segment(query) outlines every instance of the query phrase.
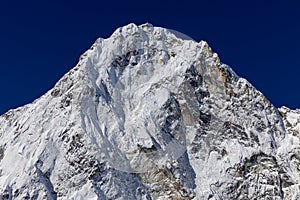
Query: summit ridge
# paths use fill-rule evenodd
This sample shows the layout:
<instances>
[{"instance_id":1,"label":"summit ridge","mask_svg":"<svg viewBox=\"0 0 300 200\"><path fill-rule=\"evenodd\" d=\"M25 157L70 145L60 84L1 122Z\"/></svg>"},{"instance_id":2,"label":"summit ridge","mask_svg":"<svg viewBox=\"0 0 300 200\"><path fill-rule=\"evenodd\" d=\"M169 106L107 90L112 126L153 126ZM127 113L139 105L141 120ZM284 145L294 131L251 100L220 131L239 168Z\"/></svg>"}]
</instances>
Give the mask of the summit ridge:
<instances>
[{"instance_id":1,"label":"summit ridge","mask_svg":"<svg viewBox=\"0 0 300 200\"><path fill-rule=\"evenodd\" d=\"M0 199L144 199L299 199L300 163L299 149L300 125L300 112L291 110L285 107L278 109L245 79L236 75L228 65L222 63L217 55L205 41L197 42L182 34L147 23L139 26L131 24L119 28L107 39L99 38L80 58L78 64L61 78L51 90L33 102L17 109L9 111L0 117Z\"/></svg>"}]
</instances>

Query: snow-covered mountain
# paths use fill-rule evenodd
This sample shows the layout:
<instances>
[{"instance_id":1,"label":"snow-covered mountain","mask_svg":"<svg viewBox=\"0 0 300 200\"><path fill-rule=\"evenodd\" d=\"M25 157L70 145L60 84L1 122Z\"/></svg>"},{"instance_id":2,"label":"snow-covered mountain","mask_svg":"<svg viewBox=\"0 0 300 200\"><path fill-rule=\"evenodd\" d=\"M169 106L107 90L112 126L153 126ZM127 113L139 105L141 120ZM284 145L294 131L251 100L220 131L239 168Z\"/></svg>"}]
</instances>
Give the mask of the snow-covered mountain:
<instances>
[{"instance_id":1,"label":"snow-covered mountain","mask_svg":"<svg viewBox=\"0 0 300 200\"><path fill-rule=\"evenodd\" d=\"M285 107L277 109L258 91L246 80L237 76L230 67L221 63L218 57L204 41L198 43L178 32L145 24L138 26L130 24L116 30L109 39L98 39L89 50L81 56L78 64L58 81L54 88L32 103L6 113L0 117L0 199L122 199L126 200L137 199L256 199L300 199L300 110L293 111Z\"/></svg>"}]
</instances>

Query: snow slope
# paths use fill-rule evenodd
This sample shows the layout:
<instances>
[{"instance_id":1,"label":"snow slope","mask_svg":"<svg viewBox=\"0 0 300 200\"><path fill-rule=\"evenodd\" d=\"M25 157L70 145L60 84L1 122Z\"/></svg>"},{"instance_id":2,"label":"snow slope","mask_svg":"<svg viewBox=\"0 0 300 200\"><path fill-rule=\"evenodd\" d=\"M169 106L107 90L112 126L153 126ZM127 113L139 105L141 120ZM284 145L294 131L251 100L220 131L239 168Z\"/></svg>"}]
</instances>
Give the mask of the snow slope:
<instances>
[{"instance_id":1,"label":"snow slope","mask_svg":"<svg viewBox=\"0 0 300 200\"><path fill-rule=\"evenodd\" d=\"M278 111L269 101L246 80L237 76L230 67L221 63L218 57L204 41L198 43L187 37L164 28L154 27L150 24L136 25L130 24L116 30L109 39L98 39L89 50L84 53L75 67L58 81L54 88L32 103L6 113L0 117L0 199L170 199L299 199L299 148L299 111L292 111L287 108L282 108Z\"/></svg>"}]
</instances>

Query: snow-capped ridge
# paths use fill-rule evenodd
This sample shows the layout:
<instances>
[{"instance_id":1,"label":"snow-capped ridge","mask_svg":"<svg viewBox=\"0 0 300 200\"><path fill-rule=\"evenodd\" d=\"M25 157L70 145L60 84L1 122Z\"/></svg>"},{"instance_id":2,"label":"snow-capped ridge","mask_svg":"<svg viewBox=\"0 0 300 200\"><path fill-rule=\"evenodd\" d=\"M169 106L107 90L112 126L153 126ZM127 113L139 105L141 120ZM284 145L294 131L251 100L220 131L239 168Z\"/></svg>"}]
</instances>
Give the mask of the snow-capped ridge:
<instances>
[{"instance_id":1,"label":"snow-capped ridge","mask_svg":"<svg viewBox=\"0 0 300 200\"><path fill-rule=\"evenodd\" d=\"M81 56L77 65L60 79L50 91L32 103L18 109L10 111L0 117L0 199L159 199L297 199L300 194L298 187L300 180L298 167L300 163L299 152L300 139L299 134L300 115L298 111L292 111L286 108L277 109L257 90L246 80L236 75L230 67L222 63L217 55L205 41L197 42L173 31L146 23L139 26L131 24L118 28L109 38L96 40L92 47Z\"/></svg>"}]
</instances>

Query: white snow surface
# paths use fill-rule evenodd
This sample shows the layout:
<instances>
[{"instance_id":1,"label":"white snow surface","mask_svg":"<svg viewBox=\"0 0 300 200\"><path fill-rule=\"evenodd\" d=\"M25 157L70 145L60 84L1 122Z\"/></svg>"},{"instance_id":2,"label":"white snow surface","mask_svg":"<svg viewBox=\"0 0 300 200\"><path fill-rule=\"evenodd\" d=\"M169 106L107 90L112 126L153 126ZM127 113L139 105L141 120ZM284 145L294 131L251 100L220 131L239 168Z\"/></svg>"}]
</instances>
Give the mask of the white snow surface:
<instances>
[{"instance_id":1,"label":"white snow surface","mask_svg":"<svg viewBox=\"0 0 300 200\"><path fill-rule=\"evenodd\" d=\"M231 68L221 62L217 54L213 52L205 41L196 42L189 38L170 30L146 24L140 25L130 24L116 30L109 39L99 38L80 58L78 64L58 81L54 88L32 103L6 113L0 117L0 199L146 199L299 199L300 133L300 112L283 107L278 110L258 91L246 80L237 76Z\"/></svg>"}]
</instances>

